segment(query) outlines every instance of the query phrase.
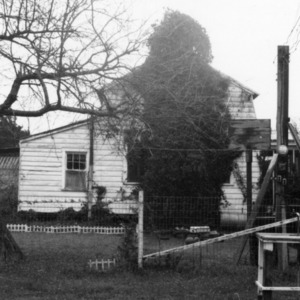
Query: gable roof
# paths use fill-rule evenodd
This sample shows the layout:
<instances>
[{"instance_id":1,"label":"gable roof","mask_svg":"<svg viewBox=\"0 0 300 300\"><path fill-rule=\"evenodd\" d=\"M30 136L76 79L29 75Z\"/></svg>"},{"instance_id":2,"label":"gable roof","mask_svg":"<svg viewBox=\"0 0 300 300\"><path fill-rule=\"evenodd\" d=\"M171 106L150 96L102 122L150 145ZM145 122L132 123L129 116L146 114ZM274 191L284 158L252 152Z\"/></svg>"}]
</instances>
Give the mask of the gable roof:
<instances>
[{"instance_id":1,"label":"gable roof","mask_svg":"<svg viewBox=\"0 0 300 300\"><path fill-rule=\"evenodd\" d=\"M238 87L240 87L240 88L253 96L253 99L257 98L259 95L260 94L242 84L236 80L232 79L231 78L231 82Z\"/></svg>"},{"instance_id":2,"label":"gable roof","mask_svg":"<svg viewBox=\"0 0 300 300\"><path fill-rule=\"evenodd\" d=\"M35 134L31 135L28 137L20 140L20 144L24 142L30 141L39 138L49 135L67 130L71 128L75 128L89 122L91 118L91 117L87 118L87 119L70 123L66 125L58 127L57 128L45 131ZM252 98L254 99L259 96L259 94L253 90L247 87L243 84L236 80L230 76L223 73L215 69L216 71L220 73L220 75L227 79L234 85L240 88L254 97ZM115 84L111 83L108 85L110 89L114 85Z\"/></svg>"},{"instance_id":3,"label":"gable roof","mask_svg":"<svg viewBox=\"0 0 300 300\"><path fill-rule=\"evenodd\" d=\"M248 87L237 80L228 75L225 74L217 70L215 71L219 72L224 78L226 78L234 85L240 88L246 92L252 95L253 95L253 99L257 98L259 95L259 93Z\"/></svg>"}]
</instances>

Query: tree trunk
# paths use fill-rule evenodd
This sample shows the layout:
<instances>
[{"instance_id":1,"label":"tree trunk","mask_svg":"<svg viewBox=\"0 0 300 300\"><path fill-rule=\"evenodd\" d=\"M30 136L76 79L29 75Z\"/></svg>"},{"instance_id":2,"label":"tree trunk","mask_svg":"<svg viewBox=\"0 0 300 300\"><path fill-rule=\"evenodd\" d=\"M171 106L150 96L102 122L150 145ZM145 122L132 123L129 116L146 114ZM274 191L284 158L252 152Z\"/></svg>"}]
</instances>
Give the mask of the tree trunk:
<instances>
[{"instance_id":1,"label":"tree trunk","mask_svg":"<svg viewBox=\"0 0 300 300\"><path fill-rule=\"evenodd\" d=\"M6 221L5 223L2 219L0 222L0 260L4 261L8 261L10 259L14 259L12 260L19 259L23 259L24 257L23 253L14 239L9 231L6 226Z\"/></svg>"}]
</instances>

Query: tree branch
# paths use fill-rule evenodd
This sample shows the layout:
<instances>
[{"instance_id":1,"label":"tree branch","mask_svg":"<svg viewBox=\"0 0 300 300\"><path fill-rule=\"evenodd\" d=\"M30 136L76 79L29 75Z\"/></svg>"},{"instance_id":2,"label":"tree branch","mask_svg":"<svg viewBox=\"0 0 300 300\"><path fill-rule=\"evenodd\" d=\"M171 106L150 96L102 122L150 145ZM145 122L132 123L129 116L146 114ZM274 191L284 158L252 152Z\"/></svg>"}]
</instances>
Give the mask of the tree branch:
<instances>
[{"instance_id":1,"label":"tree branch","mask_svg":"<svg viewBox=\"0 0 300 300\"><path fill-rule=\"evenodd\" d=\"M22 110L4 109L0 109L0 115L12 116L23 117L38 117L42 116L47 113L53 111L61 111L77 113L82 114L89 114L101 117L110 117L118 119L118 115L116 114L112 115L111 112L107 111L102 111L93 109L85 108L78 108L69 106L65 106L61 105L57 104L52 104L44 107L38 110Z\"/></svg>"}]
</instances>

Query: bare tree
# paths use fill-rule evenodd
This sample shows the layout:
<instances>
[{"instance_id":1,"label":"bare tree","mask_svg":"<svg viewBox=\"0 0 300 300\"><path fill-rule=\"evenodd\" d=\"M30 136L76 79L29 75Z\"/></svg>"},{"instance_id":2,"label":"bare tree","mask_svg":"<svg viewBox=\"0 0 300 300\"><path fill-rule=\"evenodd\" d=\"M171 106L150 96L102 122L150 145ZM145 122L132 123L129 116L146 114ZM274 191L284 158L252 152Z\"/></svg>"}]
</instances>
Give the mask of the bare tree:
<instances>
[{"instance_id":1,"label":"bare tree","mask_svg":"<svg viewBox=\"0 0 300 300\"><path fill-rule=\"evenodd\" d=\"M125 17L126 10L120 6L112 6L112 1L102 0L50 0L46 1L30 0L0 0L0 52L1 74L0 116L38 117L52 111L63 111L96 115L100 117L123 118L129 107L123 103L119 105L111 104L107 99L104 88L109 81L115 81L129 71L128 62L129 57L138 52L141 41L141 27L131 31L129 20ZM6 228L6 224L1 217L0 224L0 254L5 258L15 253L22 257L21 251Z\"/></svg>"},{"instance_id":2,"label":"bare tree","mask_svg":"<svg viewBox=\"0 0 300 300\"><path fill-rule=\"evenodd\" d=\"M27 0L0 0L0 55L2 71L0 76L4 77L0 82L9 82L6 93L0 96L0 115L10 115L32 117L41 116L48 112L56 110L80 113L89 113L101 116L116 116L120 113L124 113L124 108L110 107L103 92L103 85L111 80L115 80L124 74L129 68L126 62L129 56L138 51L141 39L140 30L130 31L129 20L125 18L125 9L116 6L112 14L107 8L113 3L105 0L51 0L47 1Z\"/></svg>"}]
</instances>

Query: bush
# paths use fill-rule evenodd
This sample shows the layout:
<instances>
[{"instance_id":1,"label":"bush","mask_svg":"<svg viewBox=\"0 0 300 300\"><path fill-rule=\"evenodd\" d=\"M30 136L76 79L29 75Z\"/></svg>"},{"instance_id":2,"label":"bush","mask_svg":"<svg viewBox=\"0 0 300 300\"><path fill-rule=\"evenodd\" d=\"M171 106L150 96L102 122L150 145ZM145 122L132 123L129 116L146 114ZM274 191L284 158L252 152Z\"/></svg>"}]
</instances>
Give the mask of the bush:
<instances>
[{"instance_id":1,"label":"bush","mask_svg":"<svg viewBox=\"0 0 300 300\"><path fill-rule=\"evenodd\" d=\"M17 208L18 204L17 195L17 188L16 186L12 184L1 190L0 195L0 211L1 217L9 220L12 219L12 220L16 218L17 214Z\"/></svg>"},{"instance_id":2,"label":"bush","mask_svg":"<svg viewBox=\"0 0 300 300\"><path fill-rule=\"evenodd\" d=\"M123 224L125 228L125 233L123 238L122 243L118 248L118 256L120 266L128 270L136 270L138 266L138 251L137 242L136 225L137 223L133 220L129 220L129 218L127 224Z\"/></svg>"},{"instance_id":3,"label":"bush","mask_svg":"<svg viewBox=\"0 0 300 300\"><path fill-rule=\"evenodd\" d=\"M183 227L188 228L191 226L209 226L212 228L218 228L220 221L219 205L220 201L220 197L149 197L145 197L145 226L149 229L173 229L176 227Z\"/></svg>"}]
</instances>

